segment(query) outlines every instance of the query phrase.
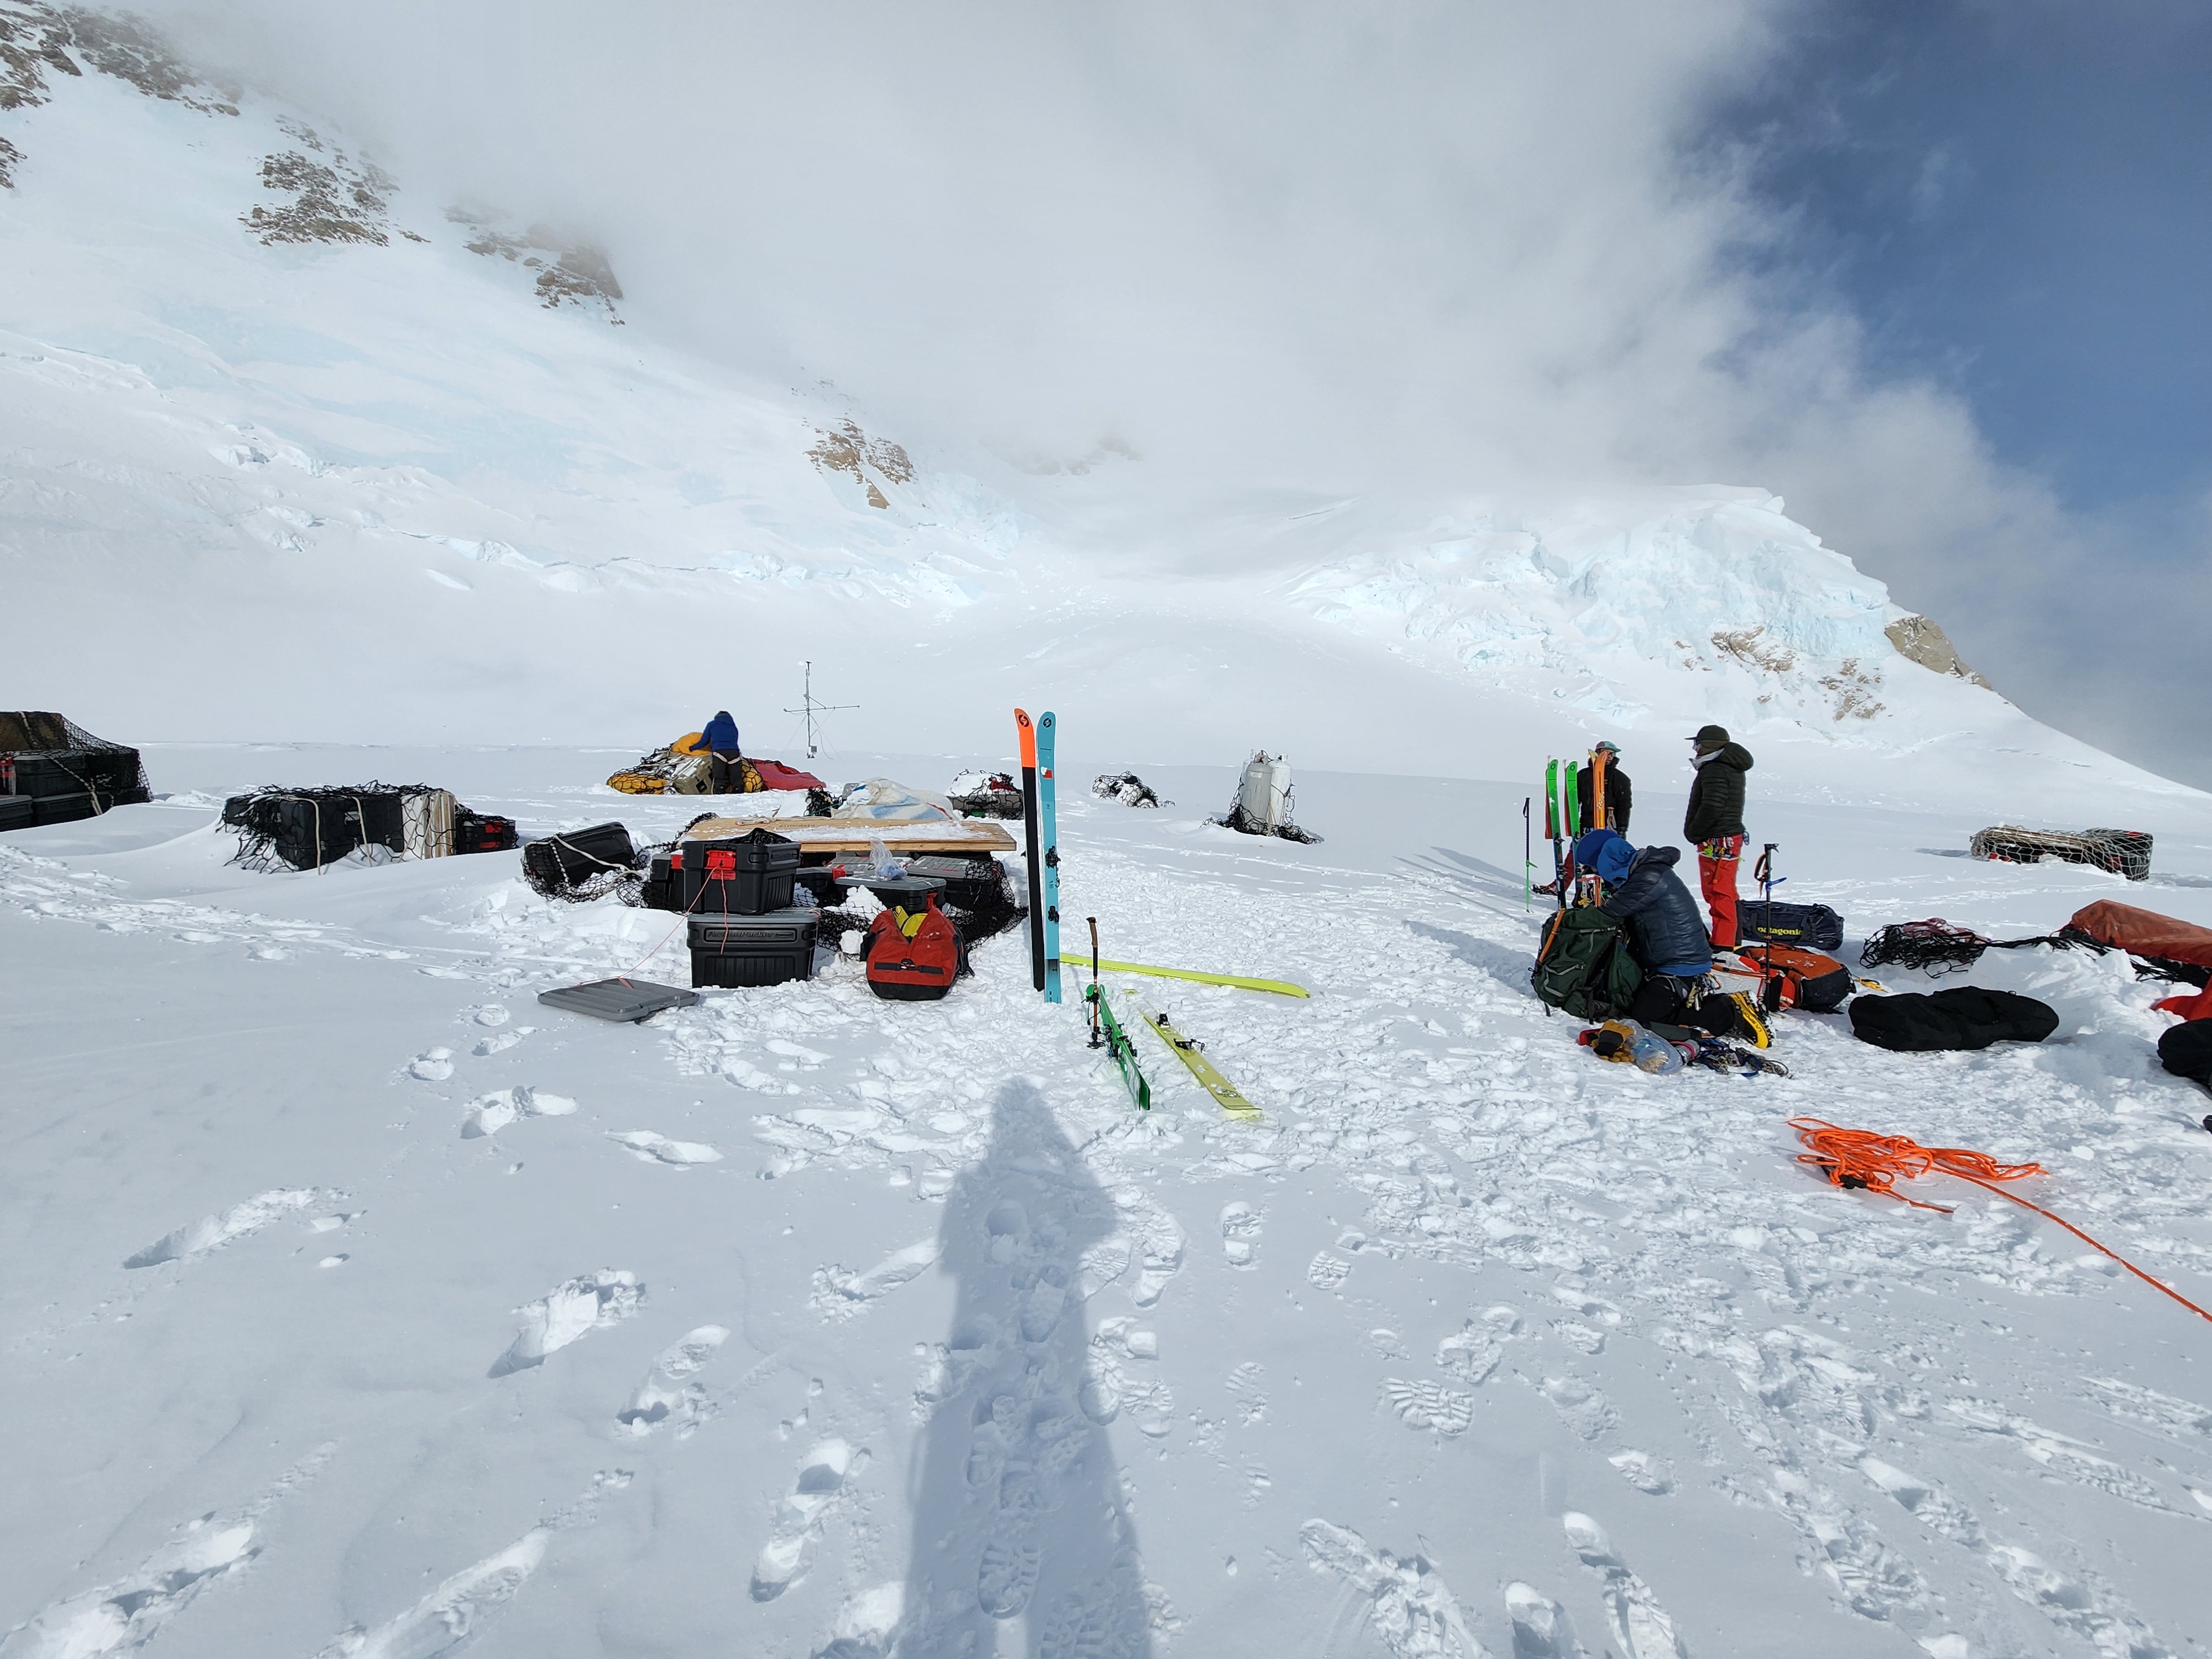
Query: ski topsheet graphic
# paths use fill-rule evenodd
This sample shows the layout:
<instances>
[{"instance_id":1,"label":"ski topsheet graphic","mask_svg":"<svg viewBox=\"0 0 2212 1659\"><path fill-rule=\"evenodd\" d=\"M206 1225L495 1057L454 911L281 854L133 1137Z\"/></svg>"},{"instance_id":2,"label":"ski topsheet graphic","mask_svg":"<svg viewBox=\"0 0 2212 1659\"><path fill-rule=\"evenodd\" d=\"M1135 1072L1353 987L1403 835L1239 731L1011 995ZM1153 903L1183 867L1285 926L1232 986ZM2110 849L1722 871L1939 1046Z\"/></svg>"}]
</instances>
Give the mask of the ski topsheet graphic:
<instances>
[{"instance_id":1,"label":"ski topsheet graphic","mask_svg":"<svg viewBox=\"0 0 2212 1659\"><path fill-rule=\"evenodd\" d=\"M1037 770L1037 746L1035 729L1026 711L1018 708L1015 711L1022 772L1026 839L1027 883L1030 908L1030 937L1034 988L1043 992L1047 982L1044 904L1042 893Z\"/></svg>"},{"instance_id":2,"label":"ski topsheet graphic","mask_svg":"<svg viewBox=\"0 0 2212 1659\"><path fill-rule=\"evenodd\" d=\"M1098 1033L1103 1046L1118 1070L1133 1103L1141 1110L1150 1110L1151 1104L1149 1083L1144 1077L1129 1036L1116 1018L1101 986L1095 980L1085 991L1100 1025Z\"/></svg>"},{"instance_id":3,"label":"ski topsheet graphic","mask_svg":"<svg viewBox=\"0 0 2212 1659\"><path fill-rule=\"evenodd\" d=\"M1059 854L1057 849L1055 760L1056 715L1048 710L1038 719L1036 732L1036 783L1040 797L1043 918L1043 991L1048 1002L1056 1004L1062 1000L1060 966Z\"/></svg>"}]
</instances>

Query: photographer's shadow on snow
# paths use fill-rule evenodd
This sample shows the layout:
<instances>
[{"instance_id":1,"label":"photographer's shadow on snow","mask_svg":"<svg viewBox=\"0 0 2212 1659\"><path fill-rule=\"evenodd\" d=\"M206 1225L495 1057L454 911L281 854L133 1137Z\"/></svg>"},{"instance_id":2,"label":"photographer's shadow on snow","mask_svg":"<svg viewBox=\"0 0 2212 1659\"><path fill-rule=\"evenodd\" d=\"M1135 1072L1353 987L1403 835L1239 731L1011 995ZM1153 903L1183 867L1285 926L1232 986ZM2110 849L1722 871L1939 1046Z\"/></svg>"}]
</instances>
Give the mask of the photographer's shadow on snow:
<instances>
[{"instance_id":1,"label":"photographer's shadow on snow","mask_svg":"<svg viewBox=\"0 0 2212 1659\"><path fill-rule=\"evenodd\" d=\"M982 1159L961 1175L947 1200L939 1266L958 1279L954 1323L934 1391L937 1401L914 1473L912 1549L902 1620L890 1650L899 1659L980 1659L1012 1650L999 1639L1011 1620L1025 1620L1020 1653L1103 1659L1149 1659L1152 1650L1140 1559L1108 1439L1082 1407L1089 1344L1079 1258L1116 1230L1117 1212L1032 1086L1012 1080L994 1102L993 1138Z\"/></svg>"}]
</instances>

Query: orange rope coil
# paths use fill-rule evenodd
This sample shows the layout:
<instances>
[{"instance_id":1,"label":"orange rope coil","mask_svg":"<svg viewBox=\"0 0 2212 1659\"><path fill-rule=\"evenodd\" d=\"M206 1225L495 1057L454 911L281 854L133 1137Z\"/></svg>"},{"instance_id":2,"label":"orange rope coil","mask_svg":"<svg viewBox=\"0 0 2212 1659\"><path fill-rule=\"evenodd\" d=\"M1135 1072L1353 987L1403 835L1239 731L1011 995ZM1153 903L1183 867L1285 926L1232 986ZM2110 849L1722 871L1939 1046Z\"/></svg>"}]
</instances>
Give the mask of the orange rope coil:
<instances>
[{"instance_id":1,"label":"orange rope coil","mask_svg":"<svg viewBox=\"0 0 2212 1659\"><path fill-rule=\"evenodd\" d=\"M1897 1178L1911 1179L1932 1171L1953 1175L2022 1206L2057 1224L2158 1290L2210 1322L2212 1315L2067 1221L1998 1184L2048 1172L2039 1164L2003 1164L1981 1152L1960 1148L1923 1147L1906 1137L1881 1135L1870 1131L1844 1128L1814 1117L1790 1120L1807 1151L1796 1156L1797 1164L1820 1170L1832 1186L1874 1192L1948 1215L1950 1209L1908 1197L1893 1188Z\"/></svg>"}]
</instances>

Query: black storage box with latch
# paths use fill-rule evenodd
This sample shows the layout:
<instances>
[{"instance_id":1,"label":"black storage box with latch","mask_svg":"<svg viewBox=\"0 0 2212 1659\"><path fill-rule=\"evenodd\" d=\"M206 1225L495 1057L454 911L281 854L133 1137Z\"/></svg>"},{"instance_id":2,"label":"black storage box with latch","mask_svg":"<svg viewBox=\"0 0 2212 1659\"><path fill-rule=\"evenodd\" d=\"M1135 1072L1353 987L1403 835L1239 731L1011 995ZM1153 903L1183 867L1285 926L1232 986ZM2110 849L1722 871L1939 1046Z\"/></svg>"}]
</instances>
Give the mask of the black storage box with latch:
<instances>
[{"instance_id":1,"label":"black storage box with latch","mask_svg":"<svg viewBox=\"0 0 2212 1659\"><path fill-rule=\"evenodd\" d=\"M791 908L801 849L794 841L765 830L755 830L744 836L718 840L684 840L675 851L680 861L680 907L690 915L764 915Z\"/></svg>"},{"instance_id":2,"label":"black storage box with latch","mask_svg":"<svg viewBox=\"0 0 2212 1659\"><path fill-rule=\"evenodd\" d=\"M757 915L722 913L691 915L688 923L693 986L743 989L811 978L820 912L808 907L793 907Z\"/></svg>"}]
</instances>

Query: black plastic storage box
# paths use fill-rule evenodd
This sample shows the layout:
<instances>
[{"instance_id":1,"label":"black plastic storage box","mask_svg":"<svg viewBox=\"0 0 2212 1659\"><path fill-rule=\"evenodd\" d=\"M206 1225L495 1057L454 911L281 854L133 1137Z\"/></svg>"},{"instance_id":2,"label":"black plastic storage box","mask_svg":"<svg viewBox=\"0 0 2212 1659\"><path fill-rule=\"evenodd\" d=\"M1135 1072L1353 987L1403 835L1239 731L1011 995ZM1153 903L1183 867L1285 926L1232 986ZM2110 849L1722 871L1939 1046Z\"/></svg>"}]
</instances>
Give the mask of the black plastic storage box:
<instances>
[{"instance_id":1,"label":"black plastic storage box","mask_svg":"<svg viewBox=\"0 0 2212 1659\"><path fill-rule=\"evenodd\" d=\"M834 861L825 861L802 865L794 873L794 900L799 889L803 889L811 894L817 906L830 908L842 902L842 895L836 883Z\"/></svg>"},{"instance_id":2,"label":"black plastic storage box","mask_svg":"<svg viewBox=\"0 0 2212 1659\"><path fill-rule=\"evenodd\" d=\"M125 801L138 802L146 799L138 788L139 759L137 750L124 749L49 751L14 751L0 756L0 792L33 798L86 794L96 796L103 808Z\"/></svg>"},{"instance_id":3,"label":"black plastic storage box","mask_svg":"<svg viewBox=\"0 0 2212 1659\"><path fill-rule=\"evenodd\" d=\"M634 866L635 853L628 831L621 823L608 823L533 841L522 846L522 857L526 870L540 881L554 886L571 887L609 870L629 870Z\"/></svg>"},{"instance_id":4,"label":"black plastic storage box","mask_svg":"<svg viewBox=\"0 0 2212 1659\"><path fill-rule=\"evenodd\" d=\"M33 798L31 803L34 810L36 823L41 825L71 822L90 818L98 815L100 810L90 793L56 794Z\"/></svg>"},{"instance_id":5,"label":"black plastic storage box","mask_svg":"<svg viewBox=\"0 0 2212 1659\"><path fill-rule=\"evenodd\" d=\"M519 833L514 819L501 816L480 814L463 809L454 812L452 850L455 854L490 853L514 850L519 844Z\"/></svg>"},{"instance_id":6,"label":"black plastic storage box","mask_svg":"<svg viewBox=\"0 0 2212 1659\"><path fill-rule=\"evenodd\" d=\"M744 836L722 840L685 840L676 850L681 860L680 908L691 915L765 915L791 908L801 849L794 841L765 830L757 830Z\"/></svg>"},{"instance_id":7,"label":"black plastic storage box","mask_svg":"<svg viewBox=\"0 0 2212 1659\"><path fill-rule=\"evenodd\" d=\"M693 986L732 988L761 987L811 978L820 912L811 908L795 906L758 915L724 914L691 915L688 923Z\"/></svg>"},{"instance_id":8,"label":"black plastic storage box","mask_svg":"<svg viewBox=\"0 0 2212 1659\"><path fill-rule=\"evenodd\" d=\"M666 911L681 909L680 887L672 867L672 854L657 853L651 856L641 896L643 907Z\"/></svg>"},{"instance_id":9,"label":"black plastic storage box","mask_svg":"<svg viewBox=\"0 0 2212 1659\"><path fill-rule=\"evenodd\" d=\"M943 902L964 910L975 911L989 908L1003 891L1002 872L996 860L989 857L964 858L944 855L924 855L904 860L909 875L943 880Z\"/></svg>"},{"instance_id":10,"label":"black plastic storage box","mask_svg":"<svg viewBox=\"0 0 2212 1659\"><path fill-rule=\"evenodd\" d=\"M35 803L31 798L0 795L0 831L31 826L37 822Z\"/></svg>"},{"instance_id":11,"label":"black plastic storage box","mask_svg":"<svg viewBox=\"0 0 2212 1659\"><path fill-rule=\"evenodd\" d=\"M278 857L296 870L313 869L343 858L359 846L359 817L349 805L340 808L314 799L278 799L268 806L275 820L270 838Z\"/></svg>"}]
</instances>

